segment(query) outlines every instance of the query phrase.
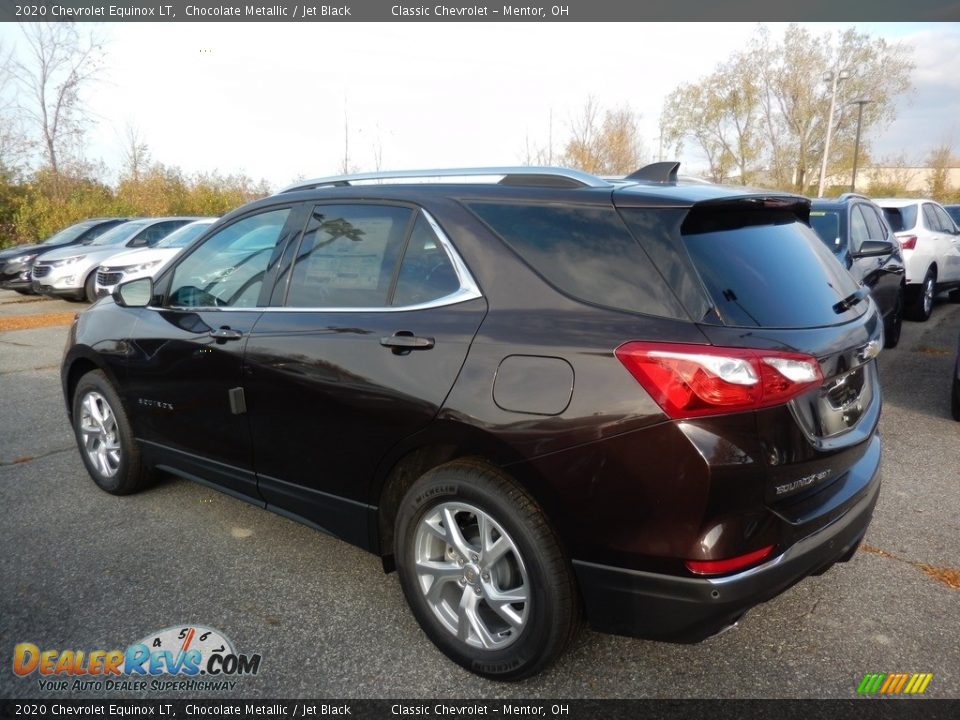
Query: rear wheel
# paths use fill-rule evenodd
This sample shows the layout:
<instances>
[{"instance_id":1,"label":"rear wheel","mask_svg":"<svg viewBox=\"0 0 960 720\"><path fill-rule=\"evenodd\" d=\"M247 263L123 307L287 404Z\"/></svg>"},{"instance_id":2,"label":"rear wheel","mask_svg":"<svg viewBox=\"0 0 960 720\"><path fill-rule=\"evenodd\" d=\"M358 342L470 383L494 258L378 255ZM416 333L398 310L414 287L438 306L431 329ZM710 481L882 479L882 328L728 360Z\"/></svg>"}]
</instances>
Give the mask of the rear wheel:
<instances>
[{"instance_id":1,"label":"rear wheel","mask_svg":"<svg viewBox=\"0 0 960 720\"><path fill-rule=\"evenodd\" d=\"M130 494L143 488L149 482L149 474L141 459L128 419L116 392L102 371L97 370L85 374L78 382L73 398L73 424L81 457L92 479L102 490L115 495Z\"/></svg>"},{"instance_id":2,"label":"rear wheel","mask_svg":"<svg viewBox=\"0 0 960 720\"><path fill-rule=\"evenodd\" d=\"M523 490L495 469L474 461L455 461L428 472L415 483L404 498L396 520L395 552L401 585L411 609L427 636L453 661L482 676L503 680L516 680L533 675L551 664L563 651L579 628L580 607L572 571L557 539L539 508Z\"/></svg>"},{"instance_id":3,"label":"rear wheel","mask_svg":"<svg viewBox=\"0 0 960 720\"><path fill-rule=\"evenodd\" d=\"M894 348L899 342L902 329L904 301L904 289L901 284L896 298L894 307L886 319L885 326L885 348Z\"/></svg>"},{"instance_id":4,"label":"rear wheel","mask_svg":"<svg viewBox=\"0 0 960 720\"><path fill-rule=\"evenodd\" d=\"M927 272L921 284L912 289L912 296L909 309L911 318L917 321L924 322L929 319L932 312L933 304L936 293L936 271L931 267Z\"/></svg>"}]
</instances>

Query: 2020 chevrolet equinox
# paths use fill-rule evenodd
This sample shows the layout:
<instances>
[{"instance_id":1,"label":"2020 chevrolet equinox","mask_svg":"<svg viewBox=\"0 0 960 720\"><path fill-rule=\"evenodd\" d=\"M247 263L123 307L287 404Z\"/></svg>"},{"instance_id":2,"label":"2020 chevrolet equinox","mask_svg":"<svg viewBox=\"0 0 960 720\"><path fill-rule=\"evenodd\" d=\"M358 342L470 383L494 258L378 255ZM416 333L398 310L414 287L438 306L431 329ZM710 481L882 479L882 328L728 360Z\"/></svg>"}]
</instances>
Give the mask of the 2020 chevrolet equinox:
<instances>
[{"instance_id":1,"label":"2020 chevrolet equinox","mask_svg":"<svg viewBox=\"0 0 960 720\"><path fill-rule=\"evenodd\" d=\"M880 394L875 357L883 343L882 320L869 293L858 286L808 226L809 204L804 197L677 181L677 163L657 163L617 181L559 168L506 168L385 173L311 180L240 208L218 221L156 278L133 279L80 315L72 327L62 366L62 385L81 456L93 480L108 493L127 494L145 487L156 470L192 479L321 529L382 556L386 570L396 567L405 596L425 633L449 658L484 677L518 679L538 672L557 658L585 618L598 630L654 639L696 641L721 631L753 606L853 555L870 521L880 488Z\"/></svg>"}]
</instances>

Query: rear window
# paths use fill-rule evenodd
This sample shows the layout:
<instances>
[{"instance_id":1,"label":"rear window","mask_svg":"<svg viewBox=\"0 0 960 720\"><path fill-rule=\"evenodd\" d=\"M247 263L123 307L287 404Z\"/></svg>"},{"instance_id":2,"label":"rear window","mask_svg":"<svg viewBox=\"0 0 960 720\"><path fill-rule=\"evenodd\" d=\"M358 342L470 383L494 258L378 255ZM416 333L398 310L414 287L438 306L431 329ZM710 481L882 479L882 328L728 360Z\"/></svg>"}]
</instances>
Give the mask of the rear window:
<instances>
[{"instance_id":1,"label":"rear window","mask_svg":"<svg viewBox=\"0 0 960 720\"><path fill-rule=\"evenodd\" d=\"M835 211L817 211L811 210L809 219L810 224L817 235L830 250L835 253L840 253L843 247L840 225L840 214Z\"/></svg>"},{"instance_id":2,"label":"rear window","mask_svg":"<svg viewBox=\"0 0 960 720\"><path fill-rule=\"evenodd\" d=\"M575 298L602 306L657 316L688 319L685 311L644 251L631 235L613 208L577 207L557 205L513 204L474 201L465 204L495 232L528 264L557 289Z\"/></svg>"},{"instance_id":3,"label":"rear window","mask_svg":"<svg viewBox=\"0 0 960 720\"><path fill-rule=\"evenodd\" d=\"M681 227L684 244L724 324L743 327L813 327L837 324L853 319L865 311L867 304L862 302L839 314L834 309L834 305L859 289L854 280L824 245L820 238L790 210L744 208L733 205L727 207L693 209Z\"/></svg>"},{"instance_id":4,"label":"rear window","mask_svg":"<svg viewBox=\"0 0 960 720\"><path fill-rule=\"evenodd\" d=\"M917 204L900 207L884 207L883 211L887 220L894 232L902 232L911 229L916 226L917 216Z\"/></svg>"}]
</instances>

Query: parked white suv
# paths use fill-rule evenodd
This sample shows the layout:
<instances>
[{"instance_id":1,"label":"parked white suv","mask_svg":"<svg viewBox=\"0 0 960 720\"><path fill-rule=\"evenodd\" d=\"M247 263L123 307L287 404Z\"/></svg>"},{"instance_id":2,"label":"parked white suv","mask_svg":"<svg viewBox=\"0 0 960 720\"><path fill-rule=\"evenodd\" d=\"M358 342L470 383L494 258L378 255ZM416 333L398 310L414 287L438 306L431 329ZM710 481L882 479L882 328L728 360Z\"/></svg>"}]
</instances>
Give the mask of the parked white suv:
<instances>
[{"instance_id":1,"label":"parked white suv","mask_svg":"<svg viewBox=\"0 0 960 720\"><path fill-rule=\"evenodd\" d=\"M213 217L200 219L182 226L152 246L129 251L113 256L104 264L99 267L96 274L95 293L97 297L111 294L118 284L141 277L153 277L174 257L207 229L217 219Z\"/></svg>"},{"instance_id":2,"label":"parked white suv","mask_svg":"<svg viewBox=\"0 0 960 720\"><path fill-rule=\"evenodd\" d=\"M874 200L883 210L901 245L906 271L908 313L914 320L925 321L930 317L935 295L942 290L960 287L960 231L950 216L940 204L927 199L881 198Z\"/></svg>"}]
</instances>

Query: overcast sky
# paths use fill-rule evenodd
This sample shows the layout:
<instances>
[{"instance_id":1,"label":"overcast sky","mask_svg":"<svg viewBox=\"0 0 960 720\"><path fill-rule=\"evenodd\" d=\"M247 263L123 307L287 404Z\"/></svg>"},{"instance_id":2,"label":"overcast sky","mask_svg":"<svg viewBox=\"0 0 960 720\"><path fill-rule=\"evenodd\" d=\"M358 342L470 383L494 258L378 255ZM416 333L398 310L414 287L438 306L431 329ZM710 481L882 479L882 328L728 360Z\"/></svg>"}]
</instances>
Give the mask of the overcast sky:
<instances>
[{"instance_id":1,"label":"overcast sky","mask_svg":"<svg viewBox=\"0 0 960 720\"><path fill-rule=\"evenodd\" d=\"M336 174L344 155L344 114L349 121L350 163L362 171L374 168L374 147L380 144L383 169L519 164L524 156L525 137L545 145L552 116L557 151L571 119L591 94L603 108L628 104L638 115L648 153L655 154L662 99L681 82L696 80L745 43L756 30L756 24L440 23L178 24L112 23L98 27L108 40L104 71L99 82L85 94L97 126L88 136L88 157L102 159L112 171L120 166L126 125L136 126L157 160L191 172L217 169L223 173L242 172L279 188L297 178ZM914 46L914 93L899 100L897 120L890 128L867 137L875 157L904 154L920 163L933 146L947 140L960 150L960 23L857 25L857 29ZM18 41L17 25L0 25L4 45ZM695 155L687 155L685 173L703 169ZM850 25L814 24L814 31L844 29ZM783 33L784 25L771 25L774 33Z\"/></svg>"}]
</instances>

